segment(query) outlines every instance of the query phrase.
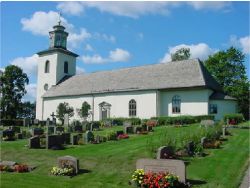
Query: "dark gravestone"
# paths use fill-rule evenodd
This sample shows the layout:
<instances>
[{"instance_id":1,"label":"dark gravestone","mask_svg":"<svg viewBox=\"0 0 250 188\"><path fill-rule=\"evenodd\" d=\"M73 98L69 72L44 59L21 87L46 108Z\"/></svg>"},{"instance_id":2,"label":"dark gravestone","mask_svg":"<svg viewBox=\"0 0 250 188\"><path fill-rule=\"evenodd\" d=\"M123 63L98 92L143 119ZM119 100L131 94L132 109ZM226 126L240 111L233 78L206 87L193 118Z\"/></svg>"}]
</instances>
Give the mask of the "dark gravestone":
<instances>
[{"instance_id":1,"label":"dark gravestone","mask_svg":"<svg viewBox=\"0 0 250 188\"><path fill-rule=\"evenodd\" d=\"M58 163L58 167L63 168L70 168L70 167L74 169L74 174L78 174L79 170L79 160L76 158L72 156L62 156L64 157L60 157L57 159Z\"/></svg>"},{"instance_id":2,"label":"dark gravestone","mask_svg":"<svg viewBox=\"0 0 250 188\"><path fill-rule=\"evenodd\" d=\"M142 127L134 126L133 128L133 132L136 134L140 133L141 131L142 133Z\"/></svg>"},{"instance_id":3,"label":"dark gravestone","mask_svg":"<svg viewBox=\"0 0 250 188\"><path fill-rule=\"evenodd\" d=\"M185 164L182 160L164 159L138 159L136 163L136 169L142 169L146 172L145 173L151 172L155 173L162 172L169 172L174 174L177 176L179 176L179 181L183 182L184 184L186 181L186 168Z\"/></svg>"},{"instance_id":4,"label":"dark gravestone","mask_svg":"<svg viewBox=\"0 0 250 188\"><path fill-rule=\"evenodd\" d=\"M15 132L13 130L7 129L8 130L4 130L2 133L3 138L7 138L7 140L13 140L15 135Z\"/></svg>"},{"instance_id":5,"label":"dark gravestone","mask_svg":"<svg viewBox=\"0 0 250 188\"><path fill-rule=\"evenodd\" d=\"M153 127L151 126L147 126L147 131L149 132L153 131Z\"/></svg>"},{"instance_id":6,"label":"dark gravestone","mask_svg":"<svg viewBox=\"0 0 250 188\"><path fill-rule=\"evenodd\" d=\"M48 128L48 135L51 135L56 133L56 127L54 126L48 126L47 130Z\"/></svg>"},{"instance_id":7,"label":"dark gravestone","mask_svg":"<svg viewBox=\"0 0 250 188\"><path fill-rule=\"evenodd\" d=\"M146 124L142 124L141 128L142 126L142 131L147 131L147 125Z\"/></svg>"},{"instance_id":8,"label":"dark gravestone","mask_svg":"<svg viewBox=\"0 0 250 188\"><path fill-rule=\"evenodd\" d=\"M78 145L79 143L80 140L81 142L83 135L82 134L78 134L76 135L72 135L71 138L71 144L74 145Z\"/></svg>"},{"instance_id":9,"label":"dark gravestone","mask_svg":"<svg viewBox=\"0 0 250 188\"><path fill-rule=\"evenodd\" d=\"M134 132L133 133L133 128L130 124L129 126L124 126L124 130L125 134L133 134Z\"/></svg>"},{"instance_id":10,"label":"dark gravestone","mask_svg":"<svg viewBox=\"0 0 250 188\"><path fill-rule=\"evenodd\" d=\"M85 137L86 143L88 143L94 141L94 135L91 131L87 131Z\"/></svg>"},{"instance_id":11,"label":"dark gravestone","mask_svg":"<svg viewBox=\"0 0 250 188\"><path fill-rule=\"evenodd\" d=\"M195 155L194 154L195 149L195 145L193 141L192 141L188 143L186 147L188 155L191 156Z\"/></svg>"},{"instance_id":12,"label":"dark gravestone","mask_svg":"<svg viewBox=\"0 0 250 188\"><path fill-rule=\"evenodd\" d=\"M35 149L40 148L40 137L38 136L34 136L30 138L29 141L29 148L31 149Z\"/></svg>"},{"instance_id":13,"label":"dark gravestone","mask_svg":"<svg viewBox=\"0 0 250 188\"><path fill-rule=\"evenodd\" d=\"M71 142L71 134L69 133L62 133L63 140L63 144L70 144Z\"/></svg>"},{"instance_id":14,"label":"dark gravestone","mask_svg":"<svg viewBox=\"0 0 250 188\"><path fill-rule=\"evenodd\" d=\"M17 135L17 139L23 139L23 134L22 133L18 133Z\"/></svg>"},{"instance_id":15,"label":"dark gravestone","mask_svg":"<svg viewBox=\"0 0 250 188\"><path fill-rule=\"evenodd\" d=\"M46 148L49 149L61 149L63 148L62 144L63 146L63 139L62 135L48 135L46 138Z\"/></svg>"},{"instance_id":16,"label":"dark gravestone","mask_svg":"<svg viewBox=\"0 0 250 188\"><path fill-rule=\"evenodd\" d=\"M101 129L99 128L100 126L99 122L92 122L91 125L90 131L91 130L92 131Z\"/></svg>"},{"instance_id":17,"label":"dark gravestone","mask_svg":"<svg viewBox=\"0 0 250 188\"><path fill-rule=\"evenodd\" d=\"M117 138L119 135L123 135L124 133L124 131L117 131L116 134Z\"/></svg>"},{"instance_id":18,"label":"dark gravestone","mask_svg":"<svg viewBox=\"0 0 250 188\"><path fill-rule=\"evenodd\" d=\"M175 158L174 148L171 146L163 146L159 148L157 152L157 159L171 159Z\"/></svg>"}]
</instances>

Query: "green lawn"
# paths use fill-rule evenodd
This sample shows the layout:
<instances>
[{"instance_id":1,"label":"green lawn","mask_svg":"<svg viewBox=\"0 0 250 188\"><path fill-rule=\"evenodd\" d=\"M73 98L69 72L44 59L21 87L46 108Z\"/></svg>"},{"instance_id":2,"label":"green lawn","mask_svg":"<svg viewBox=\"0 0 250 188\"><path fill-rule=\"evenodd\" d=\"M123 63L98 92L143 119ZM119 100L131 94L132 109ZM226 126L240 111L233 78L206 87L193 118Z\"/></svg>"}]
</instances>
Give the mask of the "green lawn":
<instances>
[{"instance_id":1,"label":"green lawn","mask_svg":"<svg viewBox=\"0 0 250 188\"><path fill-rule=\"evenodd\" d=\"M78 146L71 146L64 150L57 151L42 149L29 149L25 146L29 141L23 140L11 142L1 142L1 160L10 160L27 164L38 167L30 173L1 173L1 187L6 188L12 187L14 188L21 187L34 188L38 187L45 188L53 187L68 188L112 188L121 187L125 188L129 187L128 182L135 167L136 160L142 157L153 157L151 150L156 148L164 144L164 136L172 136L178 139L183 132L191 132L200 131L200 127L196 125L180 128L170 127L157 127L154 133L146 135L133 136L126 140L116 141L112 141L96 145L91 144ZM213 188L217 187L234 188L239 185L245 169L246 169L249 157L249 129L231 129L232 136L228 136L228 141L224 142L221 149L206 150L207 156L202 158L190 158L186 159L191 162L187 167L187 178L191 180L195 187L209 187ZM89 171L72 178L64 177L58 177L50 175L49 170L52 166L56 165L56 158L65 155L71 155L80 159L80 168ZM97 134L106 134L106 129ZM122 129L120 127L115 129Z\"/></svg>"}]
</instances>

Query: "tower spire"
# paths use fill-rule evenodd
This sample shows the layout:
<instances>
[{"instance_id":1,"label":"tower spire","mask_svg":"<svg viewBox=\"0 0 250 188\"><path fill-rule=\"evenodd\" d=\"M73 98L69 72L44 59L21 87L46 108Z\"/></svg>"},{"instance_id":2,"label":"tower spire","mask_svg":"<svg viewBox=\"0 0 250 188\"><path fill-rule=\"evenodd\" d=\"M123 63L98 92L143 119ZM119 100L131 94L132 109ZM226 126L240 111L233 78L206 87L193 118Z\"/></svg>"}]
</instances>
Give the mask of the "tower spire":
<instances>
[{"instance_id":1,"label":"tower spire","mask_svg":"<svg viewBox=\"0 0 250 188\"><path fill-rule=\"evenodd\" d=\"M59 14L59 18L58 25L61 25L61 17L62 13L61 12L57 13Z\"/></svg>"}]
</instances>

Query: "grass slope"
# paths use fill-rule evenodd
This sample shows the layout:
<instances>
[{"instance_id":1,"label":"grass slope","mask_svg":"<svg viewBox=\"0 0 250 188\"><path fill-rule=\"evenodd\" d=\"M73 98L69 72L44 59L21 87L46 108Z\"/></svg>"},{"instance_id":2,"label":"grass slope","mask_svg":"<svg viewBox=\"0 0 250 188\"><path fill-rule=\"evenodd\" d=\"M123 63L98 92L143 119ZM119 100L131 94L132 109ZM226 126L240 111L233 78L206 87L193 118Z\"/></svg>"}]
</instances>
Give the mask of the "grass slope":
<instances>
[{"instance_id":1,"label":"grass slope","mask_svg":"<svg viewBox=\"0 0 250 188\"><path fill-rule=\"evenodd\" d=\"M38 167L30 173L1 173L1 187L6 188L14 188L18 187L33 188L54 188L56 187L65 188L124 188L129 187L128 182L135 167L136 159L144 157L153 157L151 150L159 146L164 145L164 135L172 136L178 139L182 132L188 132L199 131L199 126L194 125L181 128L167 127L157 127L154 133L148 135L132 136L127 140L113 141L97 145L91 145L75 146L69 147L65 150L57 151L42 149L26 149L27 140L1 143L1 160L10 160L27 164ZM207 150L208 156L201 158L189 158L190 163L187 167L187 178L192 180L196 184L195 187L226 187L224 188L237 187L240 182L247 164L249 156L249 130L239 129L235 129L231 131L233 135L228 137L228 141L223 144L222 149ZM57 163L56 158L64 155L71 155L80 159L80 168L89 171L72 178L51 176L48 170ZM100 133L105 134L105 131Z\"/></svg>"}]
</instances>

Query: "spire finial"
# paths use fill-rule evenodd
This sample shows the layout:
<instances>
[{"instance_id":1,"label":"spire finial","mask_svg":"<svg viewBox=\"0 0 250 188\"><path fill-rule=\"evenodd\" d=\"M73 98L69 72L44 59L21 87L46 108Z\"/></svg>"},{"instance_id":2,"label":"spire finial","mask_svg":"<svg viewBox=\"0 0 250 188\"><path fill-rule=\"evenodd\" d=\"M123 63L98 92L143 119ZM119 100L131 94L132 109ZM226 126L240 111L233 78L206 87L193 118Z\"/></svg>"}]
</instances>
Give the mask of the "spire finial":
<instances>
[{"instance_id":1,"label":"spire finial","mask_svg":"<svg viewBox=\"0 0 250 188\"><path fill-rule=\"evenodd\" d=\"M61 22L61 17L62 13L61 12L57 13L59 14L59 19L58 23L60 26Z\"/></svg>"}]
</instances>

